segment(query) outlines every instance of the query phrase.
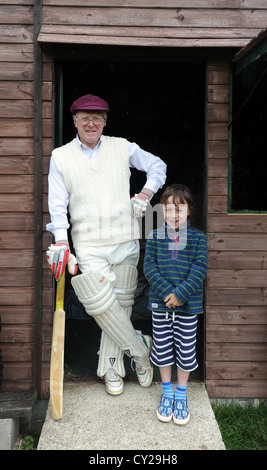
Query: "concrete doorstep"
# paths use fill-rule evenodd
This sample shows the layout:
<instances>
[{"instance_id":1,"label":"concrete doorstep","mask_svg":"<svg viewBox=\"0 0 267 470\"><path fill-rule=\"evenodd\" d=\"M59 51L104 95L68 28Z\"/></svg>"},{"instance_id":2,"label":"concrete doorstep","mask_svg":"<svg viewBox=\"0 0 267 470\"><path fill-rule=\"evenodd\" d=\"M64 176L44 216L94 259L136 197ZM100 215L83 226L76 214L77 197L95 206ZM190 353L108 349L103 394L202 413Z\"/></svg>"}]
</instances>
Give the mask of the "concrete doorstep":
<instances>
[{"instance_id":1,"label":"concrete doorstep","mask_svg":"<svg viewBox=\"0 0 267 470\"><path fill-rule=\"evenodd\" d=\"M28 419L32 416L32 411L36 401L36 393L31 391L23 391L19 392L0 392L0 450L12 450L15 442L19 433L19 425L20 419Z\"/></svg>"},{"instance_id":2,"label":"concrete doorstep","mask_svg":"<svg viewBox=\"0 0 267 470\"><path fill-rule=\"evenodd\" d=\"M38 450L175 450L226 450L205 387L204 383L188 382L188 400L191 417L189 423L184 426L178 426L172 421L168 423L160 422L156 416L156 409L162 393L161 383L154 383L147 389L142 388L136 381L124 381L124 392L118 396L110 396L105 390L104 383L64 383L63 419L56 421L51 417L50 404L48 407L45 421L43 426L38 445Z\"/></svg>"}]
</instances>

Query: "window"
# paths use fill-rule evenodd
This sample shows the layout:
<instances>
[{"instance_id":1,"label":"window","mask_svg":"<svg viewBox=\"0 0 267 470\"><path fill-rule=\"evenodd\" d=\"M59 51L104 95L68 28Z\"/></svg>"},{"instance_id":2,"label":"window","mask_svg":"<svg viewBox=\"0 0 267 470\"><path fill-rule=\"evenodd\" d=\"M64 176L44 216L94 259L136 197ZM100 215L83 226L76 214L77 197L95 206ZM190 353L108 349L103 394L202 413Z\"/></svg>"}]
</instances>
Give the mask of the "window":
<instances>
[{"instance_id":1,"label":"window","mask_svg":"<svg viewBox=\"0 0 267 470\"><path fill-rule=\"evenodd\" d=\"M229 128L229 143L230 157L229 161L230 167L229 178L230 211L267 212L267 183L266 179L267 171L267 69L267 62L263 60L267 54L267 47L261 41L258 46L257 54L253 54L254 48L250 49L249 53L242 56L243 63L238 61L233 65L230 95L232 97ZM256 62L253 57L261 58Z\"/></svg>"}]
</instances>

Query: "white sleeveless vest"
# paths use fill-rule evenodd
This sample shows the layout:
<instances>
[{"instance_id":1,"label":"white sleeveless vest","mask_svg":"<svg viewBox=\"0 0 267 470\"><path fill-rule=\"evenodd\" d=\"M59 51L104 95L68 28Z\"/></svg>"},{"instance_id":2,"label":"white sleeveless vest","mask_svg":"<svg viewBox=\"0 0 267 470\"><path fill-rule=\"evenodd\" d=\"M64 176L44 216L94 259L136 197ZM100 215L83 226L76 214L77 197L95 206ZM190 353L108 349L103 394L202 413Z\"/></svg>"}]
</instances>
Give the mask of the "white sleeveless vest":
<instances>
[{"instance_id":1,"label":"white sleeveless vest","mask_svg":"<svg viewBox=\"0 0 267 470\"><path fill-rule=\"evenodd\" d=\"M69 196L69 209L72 239L74 247L87 246L112 245L139 238L139 225L131 210L129 184L130 174L129 163L128 144L126 140L122 138L103 136L97 160L93 161L85 155L79 146L76 138L69 143L54 150L53 154L58 171L62 174Z\"/></svg>"}]
</instances>

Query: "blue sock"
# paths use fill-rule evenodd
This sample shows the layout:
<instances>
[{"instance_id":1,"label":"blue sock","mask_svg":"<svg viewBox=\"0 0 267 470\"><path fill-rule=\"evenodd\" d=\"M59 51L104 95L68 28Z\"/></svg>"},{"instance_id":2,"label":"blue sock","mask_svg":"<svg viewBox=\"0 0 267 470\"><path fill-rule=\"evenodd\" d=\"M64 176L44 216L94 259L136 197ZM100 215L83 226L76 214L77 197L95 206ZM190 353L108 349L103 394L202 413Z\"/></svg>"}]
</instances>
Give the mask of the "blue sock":
<instances>
[{"instance_id":1,"label":"blue sock","mask_svg":"<svg viewBox=\"0 0 267 470\"><path fill-rule=\"evenodd\" d=\"M174 393L171 380L168 382L162 382L163 394L165 397L174 398Z\"/></svg>"},{"instance_id":2,"label":"blue sock","mask_svg":"<svg viewBox=\"0 0 267 470\"><path fill-rule=\"evenodd\" d=\"M186 401L186 394L187 386L181 386L177 384L176 390L175 393L175 401L182 400Z\"/></svg>"}]
</instances>

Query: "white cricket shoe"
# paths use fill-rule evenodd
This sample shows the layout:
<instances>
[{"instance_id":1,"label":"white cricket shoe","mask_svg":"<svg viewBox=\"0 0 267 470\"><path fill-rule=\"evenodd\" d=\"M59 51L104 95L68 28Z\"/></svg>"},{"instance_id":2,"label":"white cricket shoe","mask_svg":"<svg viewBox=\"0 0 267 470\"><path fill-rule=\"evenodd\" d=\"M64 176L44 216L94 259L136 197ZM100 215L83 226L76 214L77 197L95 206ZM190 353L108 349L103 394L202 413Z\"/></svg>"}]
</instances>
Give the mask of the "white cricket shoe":
<instances>
[{"instance_id":1,"label":"white cricket shoe","mask_svg":"<svg viewBox=\"0 0 267 470\"><path fill-rule=\"evenodd\" d=\"M151 385L153 377L153 367L151 366L150 359L150 354L152 346L152 339L150 336L142 335L142 338L144 342L148 349L148 353L147 356L143 357L133 357L133 360L135 364L135 368L138 380L140 385L145 388L149 387Z\"/></svg>"},{"instance_id":2,"label":"white cricket shoe","mask_svg":"<svg viewBox=\"0 0 267 470\"><path fill-rule=\"evenodd\" d=\"M109 369L104 376L106 392L112 395L118 395L122 393L123 391L123 379L118 375L114 369Z\"/></svg>"}]
</instances>

